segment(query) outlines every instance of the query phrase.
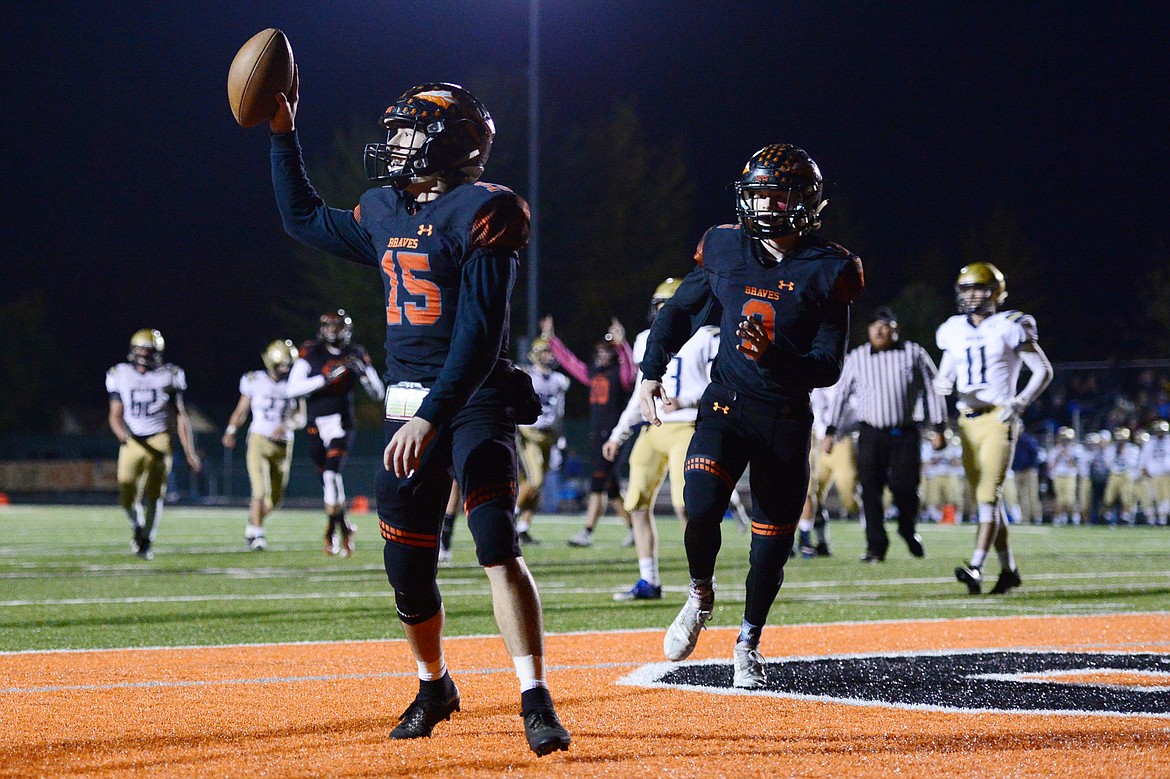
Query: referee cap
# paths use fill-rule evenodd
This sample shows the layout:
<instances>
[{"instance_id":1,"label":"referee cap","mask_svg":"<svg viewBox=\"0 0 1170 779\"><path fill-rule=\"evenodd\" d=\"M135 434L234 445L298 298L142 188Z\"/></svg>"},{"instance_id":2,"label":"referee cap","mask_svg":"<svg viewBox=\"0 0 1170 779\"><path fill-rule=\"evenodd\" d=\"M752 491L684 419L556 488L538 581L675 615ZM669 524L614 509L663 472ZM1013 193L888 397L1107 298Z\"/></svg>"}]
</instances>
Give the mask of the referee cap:
<instances>
[{"instance_id":1,"label":"referee cap","mask_svg":"<svg viewBox=\"0 0 1170 779\"><path fill-rule=\"evenodd\" d=\"M896 315L890 307L882 306L874 310L869 319L869 323L879 322L877 321L885 322L896 327L898 323Z\"/></svg>"}]
</instances>

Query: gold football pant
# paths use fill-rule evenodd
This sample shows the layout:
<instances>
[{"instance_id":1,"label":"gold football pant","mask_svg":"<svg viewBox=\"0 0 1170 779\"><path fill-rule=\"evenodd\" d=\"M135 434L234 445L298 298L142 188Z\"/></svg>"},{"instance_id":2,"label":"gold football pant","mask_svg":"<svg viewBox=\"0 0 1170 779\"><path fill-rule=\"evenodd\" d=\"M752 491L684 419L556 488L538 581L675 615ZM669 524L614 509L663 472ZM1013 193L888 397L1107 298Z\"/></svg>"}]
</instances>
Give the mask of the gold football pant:
<instances>
[{"instance_id":1,"label":"gold football pant","mask_svg":"<svg viewBox=\"0 0 1170 779\"><path fill-rule=\"evenodd\" d=\"M629 456L629 482L624 501L625 511L651 510L665 476L669 472L672 504L676 509L683 506L684 468L687 451L694 429L694 422L670 422L657 427L649 426L643 428Z\"/></svg>"},{"instance_id":2,"label":"gold football pant","mask_svg":"<svg viewBox=\"0 0 1170 779\"><path fill-rule=\"evenodd\" d=\"M832 452L825 454L821 447L823 439L815 439L810 450L810 466L809 497L813 499L816 506L823 506L831 486L835 483L842 506L847 514L856 514L859 510L856 496L857 482L856 447L852 436L844 436L834 443Z\"/></svg>"},{"instance_id":3,"label":"gold football pant","mask_svg":"<svg viewBox=\"0 0 1170 779\"><path fill-rule=\"evenodd\" d=\"M166 483L172 464L171 440L168 432L161 432L145 438L131 437L120 447L117 466L117 475L120 491L120 505L127 511L133 510L136 503L140 502L145 505L152 505L165 495Z\"/></svg>"},{"instance_id":4,"label":"gold football pant","mask_svg":"<svg viewBox=\"0 0 1170 779\"><path fill-rule=\"evenodd\" d=\"M1080 512L1080 505L1077 499L1077 477L1073 475L1060 475L1052 478L1055 509L1058 514L1063 513L1068 514Z\"/></svg>"},{"instance_id":5,"label":"gold football pant","mask_svg":"<svg viewBox=\"0 0 1170 779\"><path fill-rule=\"evenodd\" d=\"M535 509L539 497L548 471L552 451L558 437L554 431L529 427L518 427L519 443L519 454L524 478L517 501L519 509L524 510Z\"/></svg>"},{"instance_id":6,"label":"gold football pant","mask_svg":"<svg viewBox=\"0 0 1170 779\"><path fill-rule=\"evenodd\" d=\"M281 503L288 483L293 449L293 442L286 443L272 440L257 434L249 434L247 443L246 464L251 486L251 499L262 501L267 509L271 510Z\"/></svg>"},{"instance_id":7,"label":"gold football pant","mask_svg":"<svg viewBox=\"0 0 1170 779\"><path fill-rule=\"evenodd\" d=\"M1110 473L1106 483L1103 502L1103 509L1107 511L1115 506L1115 504L1120 504L1120 510L1125 514L1132 512L1134 507L1134 481L1128 474L1120 473Z\"/></svg>"},{"instance_id":8,"label":"gold football pant","mask_svg":"<svg viewBox=\"0 0 1170 779\"><path fill-rule=\"evenodd\" d=\"M997 504L1001 497L1006 474L1011 462L1020 424L1018 420L1008 423L999 422L996 418L997 408L975 417L959 416L958 426L962 450L962 459L967 481L976 503Z\"/></svg>"}]
</instances>

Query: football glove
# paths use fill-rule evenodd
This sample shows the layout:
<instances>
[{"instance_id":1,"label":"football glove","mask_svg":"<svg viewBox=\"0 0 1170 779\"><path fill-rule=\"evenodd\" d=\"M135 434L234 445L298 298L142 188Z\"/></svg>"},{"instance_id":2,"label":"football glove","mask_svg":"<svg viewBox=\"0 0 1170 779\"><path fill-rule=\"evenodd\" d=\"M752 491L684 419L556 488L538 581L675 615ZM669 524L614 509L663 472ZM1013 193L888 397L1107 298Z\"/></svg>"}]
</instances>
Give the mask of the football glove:
<instances>
[{"instance_id":1,"label":"football glove","mask_svg":"<svg viewBox=\"0 0 1170 779\"><path fill-rule=\"evenodd\" d=\"M1013 398L1000 408L996 415L996 420L1002 423L1009 423L1019 418L1026 406L1027 405L1017 398Z\"/></svg>"}]
</instances>

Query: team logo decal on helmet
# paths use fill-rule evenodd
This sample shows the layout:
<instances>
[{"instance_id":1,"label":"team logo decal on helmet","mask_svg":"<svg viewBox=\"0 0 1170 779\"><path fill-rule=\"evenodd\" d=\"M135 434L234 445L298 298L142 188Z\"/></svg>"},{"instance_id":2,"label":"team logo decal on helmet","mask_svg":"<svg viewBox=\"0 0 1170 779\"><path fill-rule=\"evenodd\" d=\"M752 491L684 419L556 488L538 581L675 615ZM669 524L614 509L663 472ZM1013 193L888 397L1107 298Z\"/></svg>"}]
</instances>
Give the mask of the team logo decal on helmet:
<instances>
[{"instance_id":1,"label":"team logo decal on helmet","mask_svg":"<svg viewBox=\"0 0 1170 779\"><path fill-rule=\"evenodd\" d=\"M365 148L364 164L367 177L373 181L385 181L395 188L402 189L414 182L434 177L452 178L461 181L475 181L480 177L489 155L495 132L494 122L483 104L462 86L440 82L414 86L387 108L380 121L387 132L387 142L368 144Z\"/></svg>"},{"instance_id":2,"label":"team logo decal on helmet","mask_svg":"<svg viewBox=\"0 0 1170 779\"><path fill-rule=\"evenodd\" d=\"M346 313L344 309L339 309L334 312L327 312L320 317L319 321L318 338L331 346L340 347L345 347L349 345L352 335L353 324L351 319Z\"/></svg>"},{"instance_id":3,"label":"team logo decal on helmet","mask_svg":"<svg viewBox=\"0 0 1170 779\"><path fill-rule=\"evenodd\" d=\"M155 329L144 328L135 332L130 339L127 361L140 368L155 368L161 366L165 347L165 340L159 331Z\"/></svg>"},{"instance_id":4,"label":"team logo decal on helmet","mask_svg":"<svg viewBox=\"0 0 1170 779\"><path fill-rule=\"evenodd\" d=\"M996 266L987 262L974 262L961 269L955 285L956 303L959 313L965 315L994 313L1006 299L1007 294L1005 277ZM981 290L987 293L981 297L964 293L971 290Z\"/></svg>"},{"instance_id":5,"label":"team logo decal on helmet","mask_svg":"<svg viewBox=\"0 0 1170 779\"><path fill-rule=\"evenodd\" d=\"M773 144L760 149L747 162L739 180L734 183L736 195L736 212L739 223L746 234L757 239L777 238L793 234L805 234L819 228L821 221L820 215L828 201L823 199L823 180L818 166L804 150L790 144Z\"/></svg>"}]
</instances>

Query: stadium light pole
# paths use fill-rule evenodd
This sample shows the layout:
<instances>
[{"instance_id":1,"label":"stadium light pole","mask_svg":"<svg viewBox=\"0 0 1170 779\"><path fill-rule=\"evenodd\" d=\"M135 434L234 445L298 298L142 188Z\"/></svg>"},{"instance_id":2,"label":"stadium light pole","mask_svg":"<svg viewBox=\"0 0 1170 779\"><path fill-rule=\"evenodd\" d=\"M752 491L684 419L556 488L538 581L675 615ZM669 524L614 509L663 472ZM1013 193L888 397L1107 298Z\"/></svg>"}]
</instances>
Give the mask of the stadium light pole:
<instances>
[{"instance_id":1,"label":"stadium light pole","mask_svg":"<svg viewBox=\"0 0 1170 779\"><path fill-rule=\"evenodd\" d=\"M539 241L539 72L539 0L529 0L528 118L528 199L531 211L530 233L527 256L528 260L527 279L528 337L533 338L539 335L539 268L540 264Z\"/></svg>"}]
</instances>

